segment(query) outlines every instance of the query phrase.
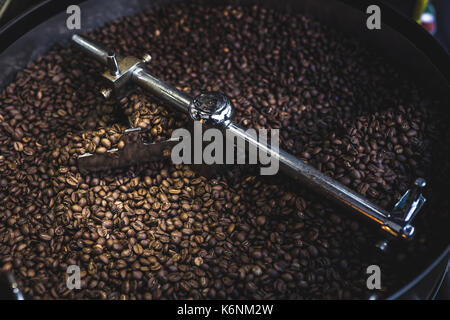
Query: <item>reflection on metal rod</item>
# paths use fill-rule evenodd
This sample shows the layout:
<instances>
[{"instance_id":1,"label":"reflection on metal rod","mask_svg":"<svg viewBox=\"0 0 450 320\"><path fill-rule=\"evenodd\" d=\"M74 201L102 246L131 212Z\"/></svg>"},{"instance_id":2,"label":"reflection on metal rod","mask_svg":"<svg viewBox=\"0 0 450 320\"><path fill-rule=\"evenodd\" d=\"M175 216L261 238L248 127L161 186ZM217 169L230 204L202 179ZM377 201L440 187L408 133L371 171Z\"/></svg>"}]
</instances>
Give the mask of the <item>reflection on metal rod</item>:
<instances>
[{"instance_id":1,"label":"reflection on metal rod","mask_svg":"<svg viewBox=\"0 0 450 320\"><path fill-rule=\"evenodd\" d=\"M160 80L150 74L142 68L137 68L133 74L133 80L140 86L146 89L150 92L171 105L175 106L178 110L188 114L188 108L192 100L189 96L181 92L175 88Z\"/></svg>"},{"instance_id":2,"label":"reflection on metal rod","mask_svg":"<svg viewBox=\"0 0 450 320\"><path fill-rule=\"evenodd\" d=\"M72 41L74 41L78 46L80 48L86 53L88 54L100 62L105 63L106 65L108 54L107 50L103 47L81 36L77 35L73 35L72 37Z\"/></svg>"}]
</instances>

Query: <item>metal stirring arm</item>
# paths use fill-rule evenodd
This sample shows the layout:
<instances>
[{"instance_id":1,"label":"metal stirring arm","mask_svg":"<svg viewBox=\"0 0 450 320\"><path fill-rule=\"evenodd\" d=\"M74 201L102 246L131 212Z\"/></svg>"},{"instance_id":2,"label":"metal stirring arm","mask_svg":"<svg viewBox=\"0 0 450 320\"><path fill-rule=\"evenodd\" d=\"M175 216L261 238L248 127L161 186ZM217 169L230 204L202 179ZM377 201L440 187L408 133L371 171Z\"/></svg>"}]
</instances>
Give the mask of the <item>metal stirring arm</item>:
<instances>
[{"instance_id":1,"label":"metal stirring arm","mask_svg":"<svg viewBox=\"0 0 450 320\"><path fill-rule=\"evenodd\" d=\"M72 39L75 44L92 57L106 64L109 68L103 75L108 85L107 89L102 89L102 94L107 98L113 95L122 96L130 84L136 84L176 109L190 115L193 120L200 120L223 130L230 130L232 134L244 140L251 146L265 152L270 156L278 159L282 171L307 186L312 188L345 207L361 214L380 225L382 229L392 236L406 239L411 237L414 233L414 227L410 224L421 208L426 200L419 191L425 186L425 180L417 179L412 189L408 190L391 212L382 209L348 188L301 161L292 155L278 148L272 148L268 142L259 140L247 132L232 121L234 108L227 97L219 93L203 93L193 99L189 96L150 74L146 69L145 64L151 60L150 55L146 54L142 60L134 57L119 57L91 41L78 35L74 35Z\"/></svg>"}]
</instances>

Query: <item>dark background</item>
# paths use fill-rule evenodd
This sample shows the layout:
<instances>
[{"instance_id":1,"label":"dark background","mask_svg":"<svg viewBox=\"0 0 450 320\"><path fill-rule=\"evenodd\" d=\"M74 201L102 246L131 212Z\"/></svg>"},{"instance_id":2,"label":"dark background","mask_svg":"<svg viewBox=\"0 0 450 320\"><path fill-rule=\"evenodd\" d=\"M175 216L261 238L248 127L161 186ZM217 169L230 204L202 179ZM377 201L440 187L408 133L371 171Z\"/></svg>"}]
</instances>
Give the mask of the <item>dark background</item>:
<instances>
[{"instance_id":1,"label":"dark background","mask_svg":"<svg viewBox=\"0 0 450 320\"><path fill-rule=\"evenodd\" d=\"M437 26L437 31L435 35L436 38L447 50L450 49L450 0L430 0L429 2L433 5L436 10ZM401 12L410 17L414 9L415 0L382 0L382 1Z\"/></svg>"},{"instance_id":2,"label":"dark background","mask_svg":"<svg viewBox=\"0 0 450 320\"><path fill-rule=\"evenodd\" d=\"M450 47L450 0L431 0L431 3L435 6L437 18L437 32L435 36L441 44L448 50ZM0 26L2 26L10 20L32 6L42 2L42 0L0 0ZM382 0L387 4L395 8L407 16L411 16L413 11L415 0Z\"/></svg>"}]
</instances>

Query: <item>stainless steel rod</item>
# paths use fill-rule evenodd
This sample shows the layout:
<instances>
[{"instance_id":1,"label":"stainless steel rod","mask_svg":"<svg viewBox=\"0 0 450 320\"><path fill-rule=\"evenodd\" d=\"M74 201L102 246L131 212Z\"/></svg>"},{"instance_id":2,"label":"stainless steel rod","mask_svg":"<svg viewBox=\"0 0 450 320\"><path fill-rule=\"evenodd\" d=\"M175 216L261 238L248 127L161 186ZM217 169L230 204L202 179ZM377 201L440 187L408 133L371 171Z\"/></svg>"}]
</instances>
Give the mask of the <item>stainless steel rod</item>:
<instances>
[{"instance_id":1,"label":"stainless steel rod","mask_svg":"<svg viewBox=\"0 0 450 320\"><path fill-rule=\"evenodd\" d=\"M75 42L79 48L100 62L106 64L107 62L108 57L108 53L107 49L100 45L94 42L79 35L73 35L72 38L73 42Z\"/></svg>"},{"instance_id":2,"label":"stainless steel rod","mask_svg":"<svg viewBox=\"0 0 450 320\"><path fill-rule=\"evenodd\" d=\"M175 106L178 110L183 112L187 114L192 98L175 88L162 81L148 73L147 71L142 68L137 68L133 73L133 78L134 82L143 88L148 90L148 91L169 104Z\"/></svg>"}]
</instances>

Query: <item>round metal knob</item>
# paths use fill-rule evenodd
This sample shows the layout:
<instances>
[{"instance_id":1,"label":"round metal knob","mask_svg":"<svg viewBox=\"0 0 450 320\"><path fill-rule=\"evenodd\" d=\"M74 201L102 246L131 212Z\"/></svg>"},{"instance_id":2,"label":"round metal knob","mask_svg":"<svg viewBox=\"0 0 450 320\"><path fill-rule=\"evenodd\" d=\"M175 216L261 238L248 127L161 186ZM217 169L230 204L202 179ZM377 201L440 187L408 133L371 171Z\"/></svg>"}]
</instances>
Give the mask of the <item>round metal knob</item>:
<instances>
[{"instance_id":1,"label":"round metal knob","mask_svg":"<svg viewBox=\"0 0 450 320\"><path fill-rule=\"evenodd\" d=\"M220 124L227 126L231 119L234 113L234 109L229 99L224 95L220 93L216 92L207 92L201 94L194 98L189 106L189 113L192 119L197 121L201 121L205 123L209 123Z\"/></svg>"}]
</instances>

